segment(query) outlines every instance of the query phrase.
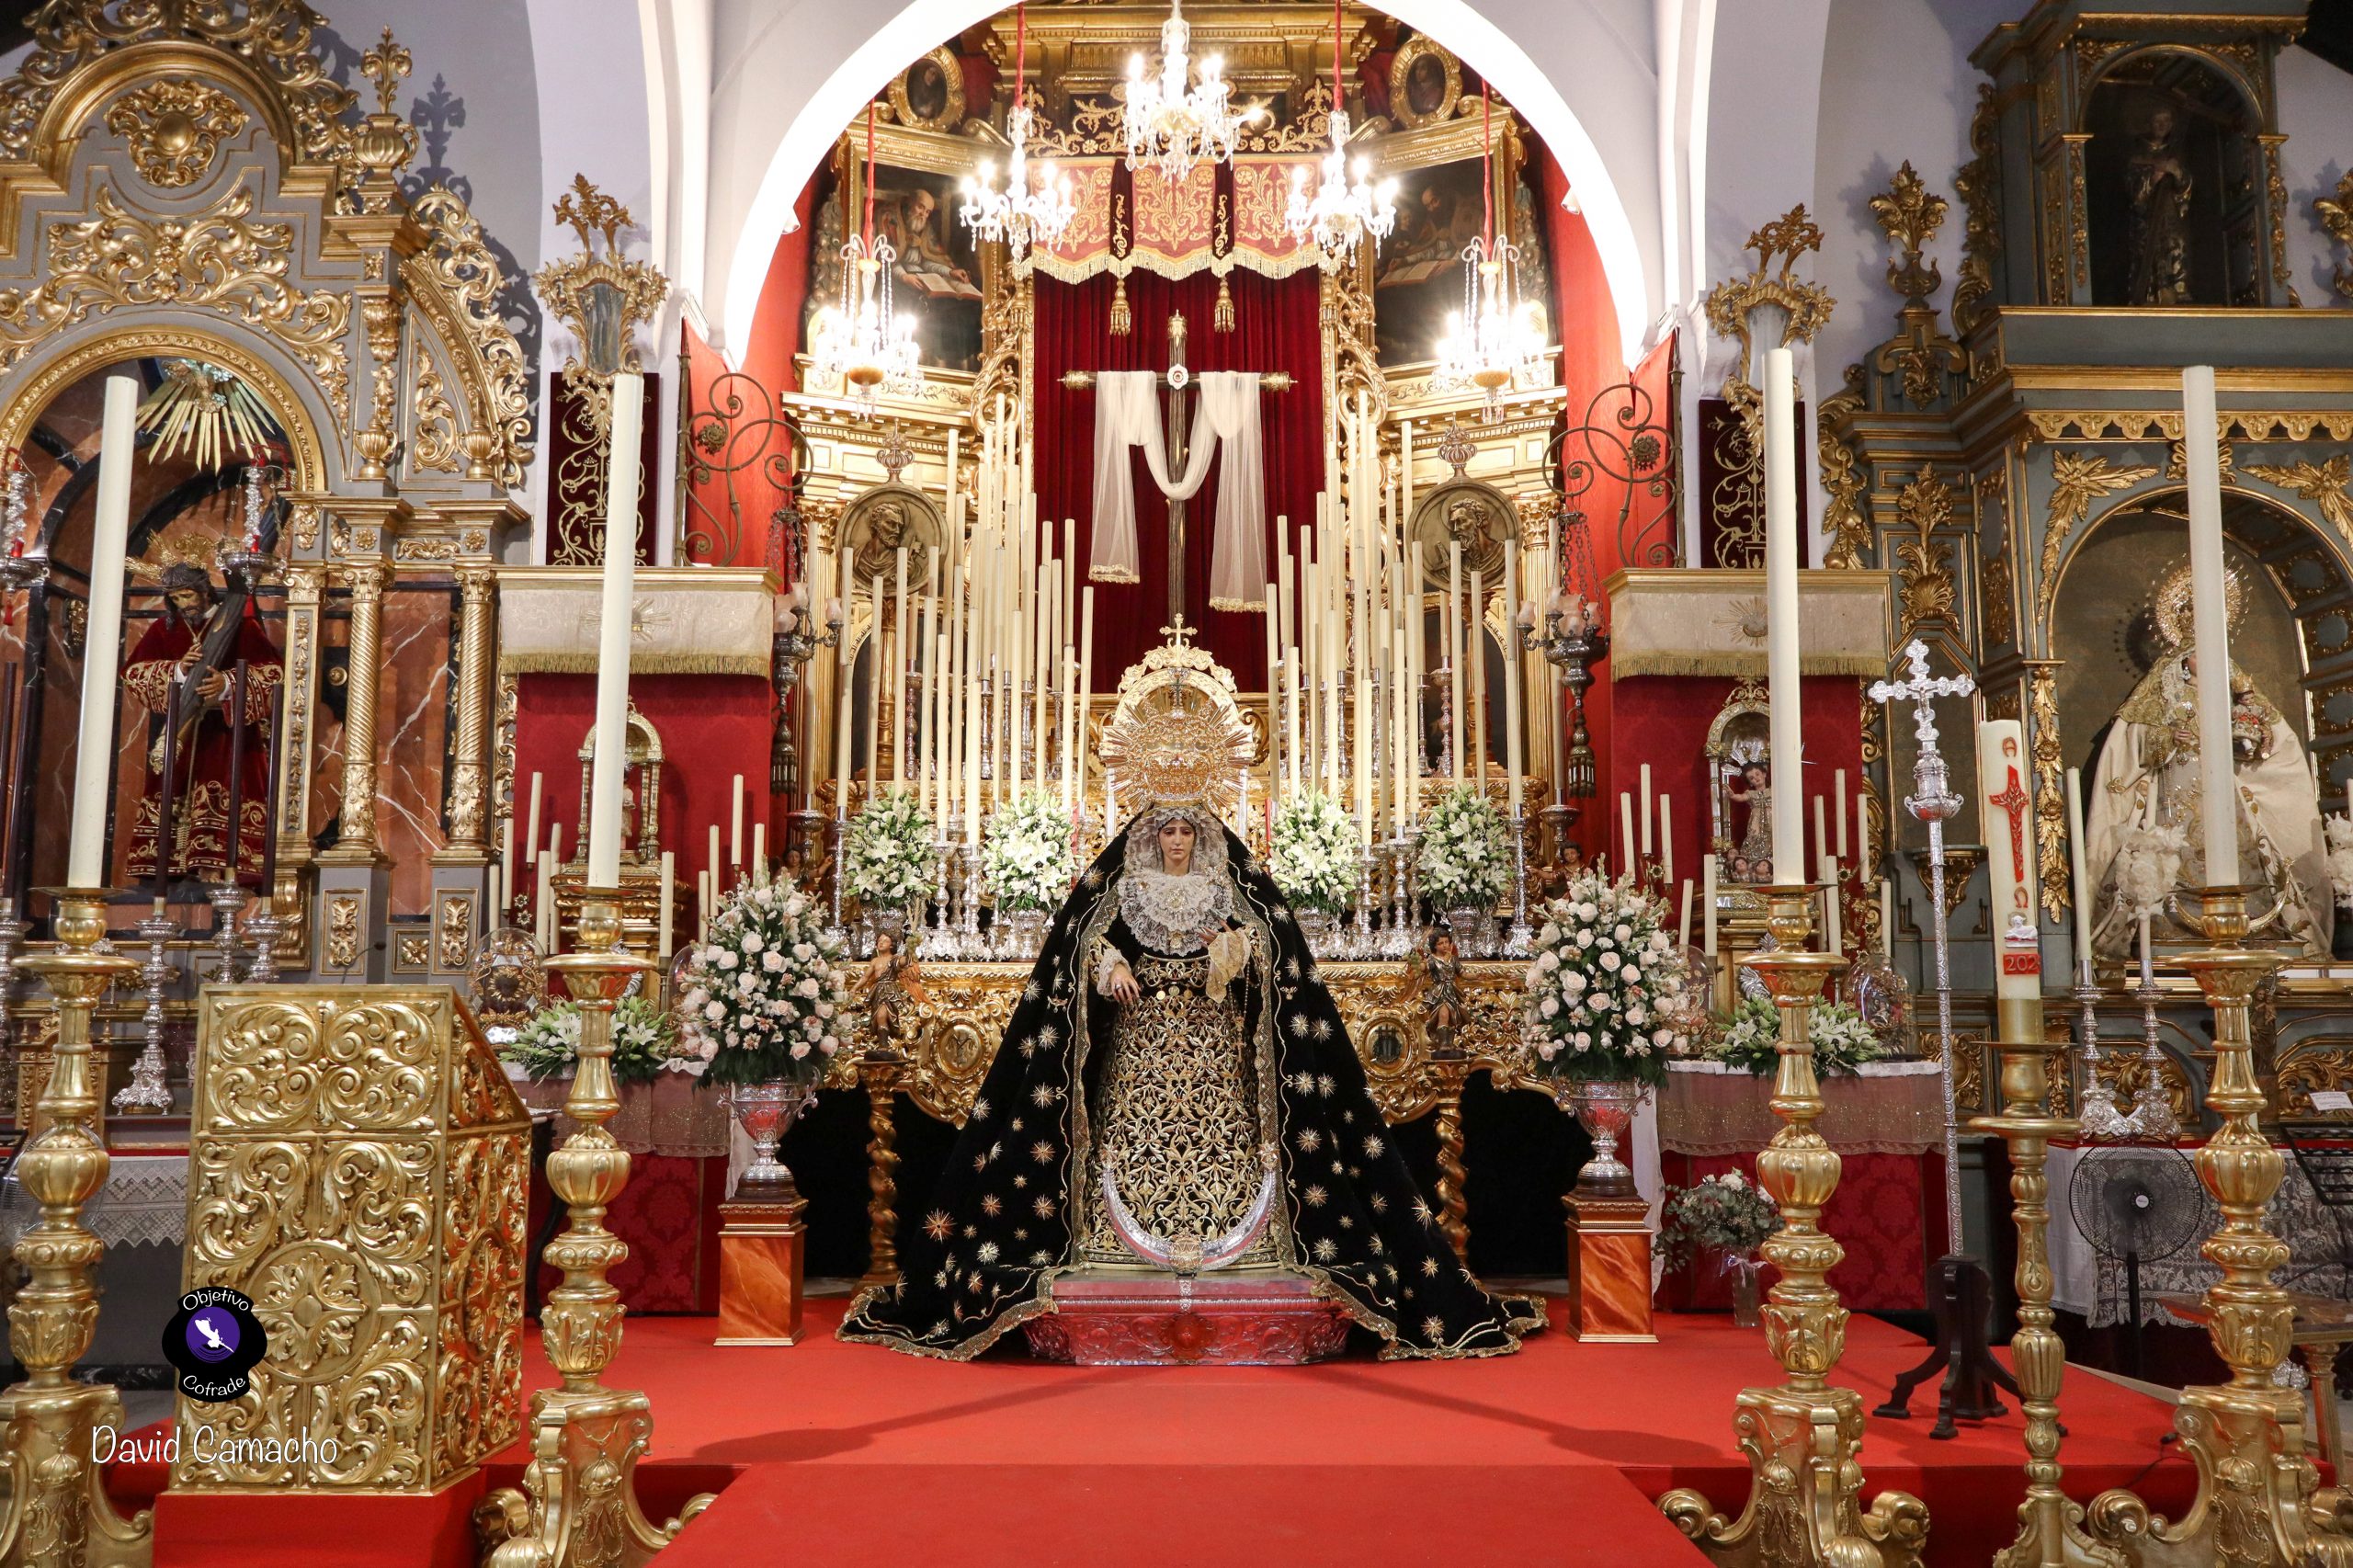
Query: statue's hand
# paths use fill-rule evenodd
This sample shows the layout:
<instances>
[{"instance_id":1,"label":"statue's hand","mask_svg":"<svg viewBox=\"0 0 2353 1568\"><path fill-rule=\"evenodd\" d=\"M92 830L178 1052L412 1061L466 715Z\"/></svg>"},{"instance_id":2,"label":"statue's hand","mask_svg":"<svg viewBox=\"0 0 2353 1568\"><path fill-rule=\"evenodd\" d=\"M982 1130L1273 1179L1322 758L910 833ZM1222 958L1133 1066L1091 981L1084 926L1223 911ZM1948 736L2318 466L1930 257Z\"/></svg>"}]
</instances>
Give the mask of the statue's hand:
<instances>
[{"instance_id":1,"label":"statue's hand","mask_svg":"<svg viewBox=\"0 0 2353 1568\"><path fill-rule=\"evenodd\" d=\"M1131 1005L1140 999L1140 988L1131 968L1122 960L1112 971L1106 986L1108 994L1122 1005Z\"/></svg>"}]
</instances>

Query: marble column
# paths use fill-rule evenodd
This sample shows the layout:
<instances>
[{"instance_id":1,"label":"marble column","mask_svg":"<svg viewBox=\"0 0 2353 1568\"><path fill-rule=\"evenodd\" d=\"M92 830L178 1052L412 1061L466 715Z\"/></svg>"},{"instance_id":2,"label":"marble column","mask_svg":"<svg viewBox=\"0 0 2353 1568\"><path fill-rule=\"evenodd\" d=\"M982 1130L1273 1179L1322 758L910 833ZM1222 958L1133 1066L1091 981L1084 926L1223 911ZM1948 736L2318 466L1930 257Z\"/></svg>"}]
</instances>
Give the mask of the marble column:
<instances>
[{"instance_id":1,"label":"marble column","mask_svg":"<svg viewBox=\"0 0 2353 1568\"><path fill-rule=\"evenodd\" d=\"M461 619L458 630L459 666L449 799L449 836L447 845L433 856L429 973L435 981L464 984L478 936L496 921L488 905L487 871L494 858L490 839L491 763L490 745L494 692L495 572L488 562L469 562L457 567Z\"/></svg>"},{"instance_id":2,"label":"marble column","mask_svg":"<svg viewBox=\"0 0 2353 1568\"><path fill-rule=\"evenodd\" d=\"M340 805L336 843L319 857L319 915L313 969L319 980L381 983L387 974L390 869L380 846L376 813L378 676L381 660L382 597L392 574L388 562L362 558L339 564L350 593Z\"/></svg>"}]
</instances>

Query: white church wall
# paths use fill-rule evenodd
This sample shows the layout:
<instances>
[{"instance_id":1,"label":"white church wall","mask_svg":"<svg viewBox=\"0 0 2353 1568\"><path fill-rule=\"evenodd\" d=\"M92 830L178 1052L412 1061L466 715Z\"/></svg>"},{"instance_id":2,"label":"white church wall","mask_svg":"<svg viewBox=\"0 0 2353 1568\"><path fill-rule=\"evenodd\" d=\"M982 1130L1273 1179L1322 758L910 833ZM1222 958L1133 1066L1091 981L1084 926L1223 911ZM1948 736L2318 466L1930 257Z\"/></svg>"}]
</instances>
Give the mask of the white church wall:
<instances>
[{"instance_id":1,"label":"white church wall","mask_svg":"<svg viewBox=\"0 0 2353 1568\"><path fill-rule=\"evenodd\" d=\"M2331 287L2335 268L2347 265L2347 251L2327 237L2312 208L2315 198L2333 198L2337 183L2353 165L2353 76L2300 48L2283 50L2277 65L2280 128L2289 137L2281 151L2281 170L2290 196L2285 231L2293 284L2306 307L2345 309L2353 305Z\"/></svg>"}]
</instances>

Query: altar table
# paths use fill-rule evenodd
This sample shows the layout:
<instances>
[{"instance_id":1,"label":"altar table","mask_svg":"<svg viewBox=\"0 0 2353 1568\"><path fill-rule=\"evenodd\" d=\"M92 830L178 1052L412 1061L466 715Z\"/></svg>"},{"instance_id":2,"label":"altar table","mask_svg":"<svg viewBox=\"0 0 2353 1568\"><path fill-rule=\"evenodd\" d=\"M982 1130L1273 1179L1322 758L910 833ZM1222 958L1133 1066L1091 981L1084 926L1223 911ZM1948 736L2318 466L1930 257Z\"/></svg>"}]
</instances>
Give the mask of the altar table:
<instances>
[{"instance_id":1,"label":"altar table","mask_svg":"<svg viewBox=\"0 0 2353 1568\"><path fill-rule=\"evenodd\" d=\"M1815 1126L1842 1156L1841 1183L1824 1212L1821 1227L1844 1246L1847 1256L1828 1277L1845 1306L1856 1311L1919 1311L1927 1308L1927 1278L1944 1249L1941 1070L1931 1062L1866 1062L1859 1074L1835 1074L1823 1081L1826 1110ZM1732 1169L1754 1180L1755 1157L1782 1124L1769 1108L1773 1079L1715 1062L1673 1063L1659 1096L1658 1120L1663 1179L1684 1187ZM1729 1282L1712 1266L1706 1264L1668 1276L1659 1288L1661 1304L1678 1311L1729 1308Z\"/></svg>"},{"instance_id":2,"label":"altar table","mask_svg":"<svg viewBox=\"0 0 2353 1568\"><path fill-rule=\"evenodd\" d=\"M607 1225L630 1246L629 1256L608 1276L631 1312L716 1312L718 1306L718 1205L725 1194L729 1119L723 1094L700 1088L691 1076L664 1073L652 1083L620 1085L620 1109L607 1126L632 1157L630 1181L608 1212ZM509 1073L518 1095L533 1110L561 1107L572 1085L568 1076L536 1081ZM528 1243L535 1257L542 1240L551 1199L542 1171L533 1171ZM555 1116L554 1145L558 1147L575 1127L569 1118ZM540 1263L541 1294L561 1281L561 1272Z\"/></svg>"}]
</instances>

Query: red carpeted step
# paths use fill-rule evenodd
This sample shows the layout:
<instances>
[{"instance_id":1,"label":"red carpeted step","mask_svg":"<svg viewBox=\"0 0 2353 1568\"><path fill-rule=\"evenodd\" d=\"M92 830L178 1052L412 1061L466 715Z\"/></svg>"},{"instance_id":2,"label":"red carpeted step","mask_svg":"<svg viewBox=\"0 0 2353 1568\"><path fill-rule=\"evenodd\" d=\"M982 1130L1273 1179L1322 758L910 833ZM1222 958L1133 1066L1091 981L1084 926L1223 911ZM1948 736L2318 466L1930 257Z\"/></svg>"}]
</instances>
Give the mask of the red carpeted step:
<instances>
[{"instance_id":1,"label":"red carpeted step","mask_svg":"<svg viewBox=\"0 0 2353 1568\"><path fill-rule=\"evenodd\" d=\"M1431 1464L1151 1466L993 1464L884 1465L752 1465L661 1556L662 1568L742 1568L749 1542L769 1542L778 1561L921 1562L930 1568L1203 1568L1267 1561L1293 1568L1381 1568L1441 1561L1478 1565L1540 1562L1574 1568L1696 1568L1706 1561L1618 1471L1596 1463L1503 1467Z\"/></svg>"}]
</instances>

